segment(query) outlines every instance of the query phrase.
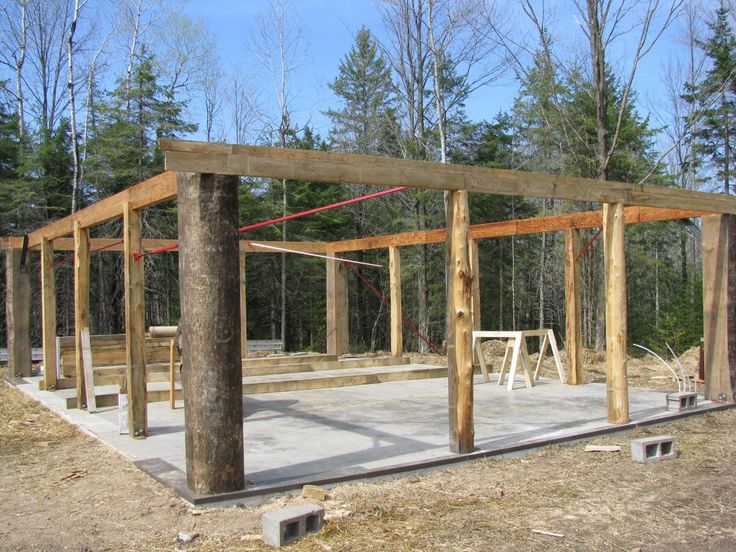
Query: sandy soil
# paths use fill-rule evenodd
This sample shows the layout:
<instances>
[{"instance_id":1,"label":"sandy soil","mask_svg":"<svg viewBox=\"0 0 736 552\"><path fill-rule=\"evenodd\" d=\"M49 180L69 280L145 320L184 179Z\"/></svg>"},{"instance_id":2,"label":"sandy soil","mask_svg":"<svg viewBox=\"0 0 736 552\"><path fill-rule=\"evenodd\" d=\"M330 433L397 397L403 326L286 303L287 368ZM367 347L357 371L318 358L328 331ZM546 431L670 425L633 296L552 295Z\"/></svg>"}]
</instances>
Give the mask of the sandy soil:
<instances>
[{"instance_id":1,"label":"sandy soil","mask_svg":"<svg viewBox=\"0 0 736 552\"><path fill-rule=\"evenodd\" d=\"M691 418L659 428L651 427L598 439L594 443L623 445L621 453L585 453L583 444L549 447L542 452L512 460L487 460L387 481L343 485L330 489L326 507L330 518L321 532L296 543L289 550L340 551L447 550L451 551L524 550L736 550L736 441L734 433L736 409ZM74 551L123 550L268 550L260 538L260 518L265 511L303 500L299 497L280 497L260 506L190 510L172 493L99 442L88 437L4 382L0 382L0 531L0 550L70 550ZM631 463L628 445L631 438L665 432L676 437L680 454L675 460L644 465ZM666 375L664 368L640 367L642 383L673 385L655 377ZM181 531L200 534L190 545L176 542ZM599 367L585 370L594 377Z\"/></svg>"}]
</instances>

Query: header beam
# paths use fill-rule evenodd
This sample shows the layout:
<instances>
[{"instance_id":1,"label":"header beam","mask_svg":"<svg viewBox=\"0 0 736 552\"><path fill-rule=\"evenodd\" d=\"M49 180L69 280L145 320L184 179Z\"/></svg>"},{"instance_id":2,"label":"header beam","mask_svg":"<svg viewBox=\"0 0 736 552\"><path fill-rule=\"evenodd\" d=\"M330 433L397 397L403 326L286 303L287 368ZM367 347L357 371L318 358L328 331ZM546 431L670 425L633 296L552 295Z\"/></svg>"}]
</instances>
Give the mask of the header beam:
<instances>
[{"instance_id":1,"label":"header beam","mask_svg":"<svg viewBox=\"0 0 736 552\"><path fill-rule=\"evenodd\" d=\"M615 203L676 209L684 207L716 213L736 213L736 197L657 186L598 180L577 177L408 160L340 153L195 142L161 138L158 143L165 154L165 170L302 180L334 183L408 187L443 190L466 190L470 192L602 203Z\"/></svg>"}]
</instances>

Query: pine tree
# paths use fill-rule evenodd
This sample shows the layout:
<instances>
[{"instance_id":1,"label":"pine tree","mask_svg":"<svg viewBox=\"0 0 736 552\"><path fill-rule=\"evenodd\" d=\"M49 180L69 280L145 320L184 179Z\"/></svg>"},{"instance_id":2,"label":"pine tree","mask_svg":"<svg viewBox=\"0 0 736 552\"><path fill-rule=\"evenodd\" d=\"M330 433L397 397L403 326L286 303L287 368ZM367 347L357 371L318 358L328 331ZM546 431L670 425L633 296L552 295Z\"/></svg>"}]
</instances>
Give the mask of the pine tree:
<instances>
[{"instance_id":1,"label":"pine tree","mask_svg":"<svg viewBox=\"0 0 736 552\"><path fill-rule=\"evenodd\" d=\"M395 155L397 151L394 129L397 127L390 72L369 30L363 26L356 35L355 43L350 51L340 63L338 76L329 86L342 102L342 108L338 110L329 110L325 113L331 119L334 126L331 134L336 149L349 152L378 155Z\"/></svg>"},{"instance_id":2,"label":"pine tree","mask_svg":"<svg viewBox=\"0 0 736 552\"><path fill-rule=\"evenodd\" d=\"M721 185L723 193L731 193L731 175L733 171L733 154L736 136L736 36L729 22L729 11L722 2L714 19L708 24L712 34L706 41L698 43L704 51L711 64L702 81L696 84L689 83L684 99L699 106L689 123L695 129L692 136L696 153L706 158L715 171L715 177Z\"/></svg>"}]
</instances>

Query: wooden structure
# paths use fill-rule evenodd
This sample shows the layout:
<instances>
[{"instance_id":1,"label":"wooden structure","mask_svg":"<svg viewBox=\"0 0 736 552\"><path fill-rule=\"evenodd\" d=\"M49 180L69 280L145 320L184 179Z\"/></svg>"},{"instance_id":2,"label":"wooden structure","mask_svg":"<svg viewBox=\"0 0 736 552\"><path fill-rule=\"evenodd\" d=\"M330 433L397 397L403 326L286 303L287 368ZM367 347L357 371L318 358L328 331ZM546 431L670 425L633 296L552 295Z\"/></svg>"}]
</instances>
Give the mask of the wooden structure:
<instances>
[{"instance_id":1,"label":"wooden structure","mask_svg":"<svg viewBox=\"0 0 736 552\"><path fill-rule=\"evenodd\" d=\"M581 383L579 340L580 269L578 265L579 229L604 226L608 371L608 420L617 424L628 420L626 368L626 295L624 241L625 224L714 215L714 230L705 223L706 298L705 351L708 396L732 400L736 366L734 350L734 220L736 197L669 188L551 175L344 154L203 143L162 139L160 145L165 154L166 172L29 234L28 247L43 254L43 343L48 347L55 333L52 251L73 250L75 259L75 295L77 350L81 356L81 330L88 327L89 249L124 250L125 258L126 351L129 394L128 420L131 436L146 435L146 400L142 310L143 284L137 250L173 244L174 240L144 240L140 233L140 209L175 198L179 181L180 259L198 250L207 261L183 267L181 283L182 311L225 326L189 323L185 334L195 357L185 350L185 368L192 396L203 395L218 404L187 403L187 441L192 447L207 430L220 439L214 446L231 472L218 477L202 464L207 460L203 454L188 455L190 486L200 492L214 492L242 486L242 435L227 410L241 403L232 365L245 346L239 318L245 314L237 297L215 309L187 298L196 295L209 266L227 267L222 276L238 293L245 265L232 236L233 221L217 225L191 210L199 200L231 213L225 204L235 180L212 175L265 177L306 180L339 184L399 185L449 191L448 228L326 243L287 243L286 247L336 256L360 249L389 248L391 259L391 294L395 306L400 302L400 246L446 242L451 291L448 295L448 395L450 450L463 454L474 449L471 333L479 327L480 314L477 240L532 233L566 231L566 273L568 350L571 354L569 383ZM470 226L467 205L469 192L601 203L603 210ZM1 238L0 247L6 250L9 289L7 305L11 350L16 367L23 365L29 345L28 312L19 254L23 246L21 238ZM327 261L328 349L336 354L347 350L347 306L344 265ZM116 218L124 220L124 244L118 247L113 239L89 239L89 229ZM403 350L399 307L391 309L392 353L398 355ZM206 253L205 227L221 247ZM84 376L77 372L79 405L85 400ZM226 337L227 349L220 354L214 351L217 340ZM53 387L54 370L46 369L46 386ZM240 252L253 250L248 244L240 242ZM182 234L183 218L187 218L187 231ZM224 314L238 324L223 321ZM189 417L199 420L190 428Z\"/></svg>"}]
</instances>

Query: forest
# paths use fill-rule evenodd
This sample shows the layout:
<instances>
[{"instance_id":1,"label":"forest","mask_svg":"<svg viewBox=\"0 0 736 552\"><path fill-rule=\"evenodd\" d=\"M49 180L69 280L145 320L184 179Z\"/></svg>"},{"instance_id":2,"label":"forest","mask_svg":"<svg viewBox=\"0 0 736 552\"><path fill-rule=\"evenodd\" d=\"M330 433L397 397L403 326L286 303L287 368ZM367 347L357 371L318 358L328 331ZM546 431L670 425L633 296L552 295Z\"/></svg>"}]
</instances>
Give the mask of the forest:
<instances>
[{"instance_id":1,"label":"forest","mask_svg":"<svg viewBox=\"0 0 736 552\"><path fill-rule=\"evenodd\" d=\"M247 45L249 62L235 68L218 48L214 31L186 15L186 5L175 0L5 0L0 8L0 236L20 236L164 171L156 139L165 137L343 152L540 172L729 193L736 120L736 12L730 3L677 0L374 0L381 25L359 27L336 66L318 68L331 76L324 92L335 99L319 108L330 129L320 133L293 103L305 41L328 29L304 29L294 1L262 1ZM698 220L633 225L626 229L630 342L663 351L667 342L679 353L697 343L702 335L702 290ZM481 241L479 247L482 329L554 328L564 343L564 236L552 233ZM254 339L284 339L287 351L325 350L325 261L288 254L248 254L247 282L248 336ZM258 229L242 239L324 241L445 227L444 204L441 192L407 190L388 196ZM402 248L404 312L421 334L440 347L445 336L445 250L442 244ZM240 185L240 223L245 225L370 193L369 187L282 180L242 178ZM364 268L349 283L351 351L386 350L389 345L389 310L366 283L388 296L388 251L357 252L353 258L383 265L383 269ZM122 254L98 250L91 257L91 325L95 335L124 332ZM146 325L175 325L179 319L178 258L176 252L145 257ZM595 229L583 232L583 344L600 351L604 346L602 248ZM600 205L471 194L471 224L598 209ZM68 252L56 252L58 335L73 334L73 266ZM511 108L479 118L469 116L468 103L503 80L515 83ZM144 238L175 238L177 230L177 207L173 201L144 211ZM661 75L648 75L660 92L656 110L637 91L644 65L664 50ZM40 342L39 277L33 276L33 344ZM112 222L93 230L92 237L121 237L121 223ZM406 350L427 352L427 343L405 330ZM559 13L571 13L575 28L558 25ZM39 274L38 255L31 254L27 270ZM0 346L5 342L5 311L0 314Z\"/></svg>"}]
</instances>

